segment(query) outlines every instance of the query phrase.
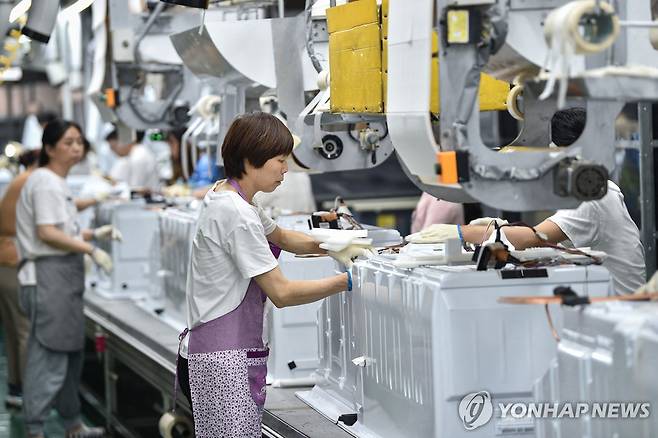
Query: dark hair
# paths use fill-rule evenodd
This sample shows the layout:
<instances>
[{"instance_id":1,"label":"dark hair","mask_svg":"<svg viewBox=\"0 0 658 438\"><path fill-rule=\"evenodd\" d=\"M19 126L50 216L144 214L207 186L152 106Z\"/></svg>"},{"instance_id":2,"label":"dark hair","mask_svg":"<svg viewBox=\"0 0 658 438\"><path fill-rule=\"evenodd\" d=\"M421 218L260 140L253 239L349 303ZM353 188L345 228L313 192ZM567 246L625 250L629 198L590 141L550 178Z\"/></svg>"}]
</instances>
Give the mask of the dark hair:
<instances>
[{"instance_id":1,"label":"dark hair","mask_svg":"<svg viewBox=\"0 0 658 438\"><path fill-rule=\"evenodd\" d=\"M37 114L37 119L40 124L47 124L57 119L57 116L54 112L50 111L44 111Z\"/></svg>"},{"instance_id":2,"label":"dark hair","mask_svg":"<svg viewBox=\"0 0 658 438\"><path fill-rule=\"evenodd\" d=\"M586 118L586 112L584 108L576 107L557 111L553 116L551 120L551 140L556 146L565 147L571 145L579 138L585 128Z\"/></svg>"},{"instance_id":3,"label":"dark hair","mask_svg":"<svg viewBox=\"0 0 658 438\"><path fill-rule=\"evenodd\" d=\"M86 157L92 148L92 146L89 140L84 136L82 137L83 147L83 157Z\"/></svg>"},{"instance_id":4,"label":"dark hair","mask_svg":"<svg viewBox=\"0 0 658 438\"><path fill-rule=\"evenodd\" d=\"M261 112L255 112L238 116L231 124L225 136L221 150L226 176L230 178L239 178L245 173L244 160L248 160L251 165L260 169L268 160L279 155L289 155L293 148L293 138L287 127L277 118L273 115Z\"/></svg>"},{"instance_id":5,"label":"dark hair","mask_svg":"<svg viewBox=\"0 0 658 438\"><path fill-rule=\"evenodd\" d=\"M40 153L40 149L34 149L32 150L27 150L21 153L18 158L18 163L26 168L28 168L34 164L39 158Z\"/></svg>"},{"instance_id":6,"label":"dark hair","mask_svg":"<svg viewBox=\"0 0 658 438\"><path fill-rule=\"evenodd\" d=\"M115 127L110 133L106 135L105 140L108 141L118 140L118 131ZM145 135L145 131L140 131L139 129L136 133L135 138L136 138L136 142L141 143Z\"/></svg>"},{"instance_id":7,"label":"dark hair","mask_svg":"<svg viewBox=\"0 0 658 438\"><path fill-rule=\"evenodd\" d=\"M105 140L109 142L109 141L118 140L118 132L116 128L110 132L110 133L105 136Z\"/></svg>"},{"instance_id":8,"label":"dark hair","mask_svg":"<svg viewBox=\"0 0 658 438\"><path fill-rule=\"evenodd\" d=\"M42 148L39 155L39 167L46 166L49 162L50 158L45 150L48 148L53 148L61 139L69 128L74 127L82 134L82 130L78 124L74 122L61 119L55 119L47 124L44 128L42 139Z\"/></svg>"}]
</instances>

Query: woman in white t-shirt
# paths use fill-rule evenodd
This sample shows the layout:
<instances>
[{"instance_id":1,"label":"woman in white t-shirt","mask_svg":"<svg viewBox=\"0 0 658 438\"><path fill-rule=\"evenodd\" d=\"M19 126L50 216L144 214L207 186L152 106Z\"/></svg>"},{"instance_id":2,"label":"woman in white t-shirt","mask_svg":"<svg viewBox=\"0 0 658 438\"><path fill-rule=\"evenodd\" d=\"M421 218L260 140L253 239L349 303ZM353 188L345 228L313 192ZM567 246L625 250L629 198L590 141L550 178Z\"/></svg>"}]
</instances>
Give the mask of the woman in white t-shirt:
<instances>
[{"instance_id":1,"label":"woman in white t-shirt","mask_svg":"<svg viewBox=\"0 0 658 438\"><path fill-rule=\"evenodd\" d=\"M110 238L113 234L112 227L102 227L96 230L80 230L77 223L77 206L65 179L70 170L83 157L83 142L80 128L76 123L55 119L47 124L43 133L43 145L39 158L39 168L33 171L22 188L16 208L16 233L20 262L18 270L20 289L19 301L30 320L31 328L28 341L23 400L25 420L29 437L43 437L43 425L54 406L63 420L67 437L101 437L105 431L101 428L88 428L81 422L78 390L83 359L84 335L84 321L82 297L84 290L84 273L83 254L90 254L95 262L107 270L111 269L111 260L108 254L90 244L91 238Z\"/></svg>"},{"instance_id":2,"label":"woman in white t-shirt","mask_svg":"<svg viewBox=\"0 0 658 438\"><path fill-rule=\"evenodd\" d=\"M291 281L285 278L278 266L277 257L281 249L298 254L323 252L311 238L303 233L281 229L251 201L258 191L270 192L280 185L287 170L286 160L292 150L293 140L289 131L276 117L264 113L244 114L234 120L227 132L221 149L227 180L218 181L205 196L194 240L187 282L187 329L180 335L183 342L187 341L178 360L179 383L186 395L191 396L196 435L206 437L260 437L262 412L265 400L266 364L269 350L263 342L263 316L265 300L269 298L278 307L306 304L351 288L351 272L323 279L303 281ZM349 256L365 255L364 248L348 248ZM338 259L346 254L329 254Z\"/></svg>"}]
</instances>

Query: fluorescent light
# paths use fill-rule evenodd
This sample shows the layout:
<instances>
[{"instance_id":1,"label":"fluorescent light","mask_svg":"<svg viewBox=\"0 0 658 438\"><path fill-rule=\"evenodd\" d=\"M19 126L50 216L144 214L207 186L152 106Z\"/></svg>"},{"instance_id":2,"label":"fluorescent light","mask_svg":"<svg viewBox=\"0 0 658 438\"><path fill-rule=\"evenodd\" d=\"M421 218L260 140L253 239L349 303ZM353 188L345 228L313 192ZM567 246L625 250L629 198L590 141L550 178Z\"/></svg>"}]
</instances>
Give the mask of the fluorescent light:
<instances>
[{"instance_id":1,"label":"fluorescent light","mask_svg":"<svg viewBox=\"0 0 658 438\"><path fill-rule=\"evenodd\" d=\"M12 67L0 72L0 81L5 82L16 82L21 80L23 72L21 67Z\"/></svg>"},{"instance_id":2,"label":"fluorescent light","mask_svg":"<svg viewBox=\"0 0 658 438\"><path fill-rule=\"evenodd\" d=\"M66 8L62 11L60 13L59 19L63 21L67 21L79 14L87 8L92 4L94 0L79 0Z\"/></svg>"},{"instance_id":3,"label":"fluorescent light","mask_svg":"<svg viewBox=\"0 0 658 438\"><path fill-rule=\"evenodd\" d=\"M12 144L10 143L5 146L4 154L9 158L11 158L15 156L17 151L15 146Z\"/></svg>"},{"instance_id":4,"label":"fluorescent light","mask_svg":"<svg viewBox=\"0 0 658 438\"><path fill-rule=\"evenodd\" d=\"M13 7L10 13L9 18L9 23L13 23L26 13L30 8L33 0L21 0L18 4Z\"/></svg>"}]
</instances>

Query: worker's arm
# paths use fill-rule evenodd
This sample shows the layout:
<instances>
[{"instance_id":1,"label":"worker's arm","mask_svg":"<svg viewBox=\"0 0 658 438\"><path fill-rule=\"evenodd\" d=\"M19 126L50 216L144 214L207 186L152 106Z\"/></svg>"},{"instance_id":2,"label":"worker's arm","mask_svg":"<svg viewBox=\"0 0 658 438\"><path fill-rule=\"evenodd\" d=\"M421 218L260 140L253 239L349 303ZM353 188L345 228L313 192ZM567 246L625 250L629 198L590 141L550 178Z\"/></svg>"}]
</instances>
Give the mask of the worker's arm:
<instances>
[{"instance_id":1,"label":"worker's arm","mask_svg":"<svg viewBox=\"0 0 658 438\"><path fill-rule=\"evenodd\" d=\"M16 208L20 195L21 190L31 172L24 172L16 177L9 185L6 190L4 196L0 202L0 236L9 236L11 237L16 235Z\"/></svg>"},{"instance_id":2,"label":"worker's arm","mask_svg":"<svg viewBox=\"0 0 658 438\"><path fill-rule=\"evenodd\" d=\"M260 287L267 295L275 306L279 308L310 303L332 295L339 292L347 290L348 286L348 274L344 273L334 276L316 280L287 280L278 266L268 272L254 277L255 280Z\"/></svg>"},{"instance_id":3,"label":"worker's arm","mask_svg":"<svg viewBox=\"0 0 658 438\"><path fill-rule=\"evenodd\" d=\"M536 236L530 228L518 226L506 226L503 229L508 239L516 249L520 250L531 247L543 246L544 242ZM489 226L477 225L462 225L461 230L464 241L476 244L479 244L488 238L494 230L493 225ZM548 242L556 244L565 240L568 238L556 223L546 220L535 226L535 230L546 235Z\"/></svg>"},{"instance_id":4,"label":"worker's arm","mask_svg":"<svg viewBox=\"0 0 658 438\"><path fill-rule=\"evenodd\" d=\"M75 199L75 203L77 211L81 211L98 204L98 200L95 198L88 198L84 199Z\"/></svg>"},{"instance_id":5,"label":"worker's arm","mask_svg":"<svg viewBox=\"0 0 658 438\"><path fill-rule=\"evenodd\" d=\"M324 254L327 252L320 248L318 243L313 240L313 238L304 233L292 230L288 230L277 226L274 231L267 236L268 241L275 244L284 250L296 254Z\"/></svg>"},{"instance_id":6,"label":"worker's arm","mask_svg":"<svg viewBox=\"0 0 658 438\"><path fill-rule=\"evenodd\" d=\"M94 249L94 246L82 240L77 239L70 236L54 225L49 224L47 225L37 225L37 237L47 244L61 250L78 253L82 253L91 254Z\"/></svg>"}]
</instances>

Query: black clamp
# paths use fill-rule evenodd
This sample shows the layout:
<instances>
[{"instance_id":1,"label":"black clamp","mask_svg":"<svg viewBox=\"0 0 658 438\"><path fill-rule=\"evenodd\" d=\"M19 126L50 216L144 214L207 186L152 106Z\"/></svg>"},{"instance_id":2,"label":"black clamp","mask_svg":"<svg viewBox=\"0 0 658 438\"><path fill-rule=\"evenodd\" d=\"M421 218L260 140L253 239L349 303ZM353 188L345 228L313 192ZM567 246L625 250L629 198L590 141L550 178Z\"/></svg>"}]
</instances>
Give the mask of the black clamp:
<instances>
[{"instance_id":1,"label":"black clamp","mask_svg":"<svg viewBox=\"0 0 658 438\"><path fill-rule=\"evenodd\" d=\"M558 286L553 291L555 296L562 298L562 304L568 306L586 305L591 303L591 302L588 296L580 296L575 293L570 287L566 286Z\"/></svg>"}]
</instances>

